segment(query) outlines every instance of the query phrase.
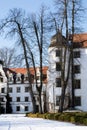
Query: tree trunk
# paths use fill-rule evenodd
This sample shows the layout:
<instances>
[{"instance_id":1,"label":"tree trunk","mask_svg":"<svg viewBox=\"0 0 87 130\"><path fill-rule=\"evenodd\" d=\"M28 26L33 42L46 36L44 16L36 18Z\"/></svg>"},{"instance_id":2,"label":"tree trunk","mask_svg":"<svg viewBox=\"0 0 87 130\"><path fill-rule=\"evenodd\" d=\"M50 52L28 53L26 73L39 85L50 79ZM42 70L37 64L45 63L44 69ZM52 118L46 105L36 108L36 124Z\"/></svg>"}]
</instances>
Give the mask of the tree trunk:
<instances>
[{"instance_id":1,"label":"tree trunk","mask_svg":"<svg viewBox=\"0 0 87 130\"><path fill-rule=\"evenodd\" d=\"M27 58L27 54L25 44L26 43L23 37L21 30L20 25L17 23L19 31L19 35L20 35L23 48L24 52L25 61L28 75L29 87L29 89L30 93L33 106L33 113L37 112L36 111L36 104L34 94L32 88L32 81L30 72L29 67L28 61Z\"/></svg>"}]
</instances>

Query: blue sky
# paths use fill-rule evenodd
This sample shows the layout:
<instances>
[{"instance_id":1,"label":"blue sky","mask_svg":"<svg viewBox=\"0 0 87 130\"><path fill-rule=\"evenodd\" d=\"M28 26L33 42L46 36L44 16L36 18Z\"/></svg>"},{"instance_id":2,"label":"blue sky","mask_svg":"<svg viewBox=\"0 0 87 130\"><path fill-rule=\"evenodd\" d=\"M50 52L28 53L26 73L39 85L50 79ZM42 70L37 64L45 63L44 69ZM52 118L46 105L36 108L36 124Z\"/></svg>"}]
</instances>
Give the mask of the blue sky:
<instances>
[{"instance_id":1,"label":"blue sky","mask_svg":"<svg viewBox=\"0 0 87 130\"><path fill-rule=\"evenodd\" d=\"M6 15L10 9L15 8L21 8L25 10L26 12L30 12L31 13L39 11L41 4L45 3L44 4L48 7L51 7L53 4L53 0L0 0L0 19L2 19L5 15L6 17ZM11 43L15 41L11 40L5 39L1 36L0 37L0 47L8 46L12 46L13 44Z\"/></svg>"},{"instance_id":2,"label":"blue sky","mask_svg":"<svg viewBox=\"0 0 87 130\"><path fill-rule=\"evenodd\" d=\"M8 14L9 9L16 8L21 8L25 10L26 12L30 12L30 13L39 11L39 9L42 3L43 4L44 2L45 5L51 8L53 7L52 4L53 6L53 1L55 0L0 0L0 19L2 19L5 15L6 17L7 12ZM4 38L0 36L0 47L8 46L12 46L12 43L15 42L7 39L4 39ZM87 0L82 0L84 8L87 8L87 3L86 5L87 1ZM87 23L85 22L82 23L85 28L85 30L83 31L87 32L87 24L86 26ZM85 19L87 19L87 15L85 12L84 16L85 14Z\"/></svg>"}]
</instances>

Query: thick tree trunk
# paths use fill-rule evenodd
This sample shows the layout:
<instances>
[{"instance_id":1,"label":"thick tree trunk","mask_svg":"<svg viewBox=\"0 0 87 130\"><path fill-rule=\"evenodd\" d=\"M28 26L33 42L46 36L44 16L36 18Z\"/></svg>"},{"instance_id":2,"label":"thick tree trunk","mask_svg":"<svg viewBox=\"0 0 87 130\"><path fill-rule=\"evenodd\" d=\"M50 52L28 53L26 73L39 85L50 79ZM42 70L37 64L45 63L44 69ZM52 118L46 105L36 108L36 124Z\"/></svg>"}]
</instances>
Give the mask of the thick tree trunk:
<instances>
[{"instance_id":1,"label":"thick tree trunk","mask_svg":"<svg viewBox=\"0 0 87 130\"><path fill-rule=\"evenodd\" d=\"M19 35L20 35L23 48L24 52L25 61L28 75L29 86L29 90L31 97L33 108L33 113L37 112L36 111L36 104L34 94L32 88L32 83L31 74L29 68L29 66L27 58L27 54L25 45L25 41L22 34L20 26L21 25L17 23L19 31Z\"/></svg>"}]
</instances>

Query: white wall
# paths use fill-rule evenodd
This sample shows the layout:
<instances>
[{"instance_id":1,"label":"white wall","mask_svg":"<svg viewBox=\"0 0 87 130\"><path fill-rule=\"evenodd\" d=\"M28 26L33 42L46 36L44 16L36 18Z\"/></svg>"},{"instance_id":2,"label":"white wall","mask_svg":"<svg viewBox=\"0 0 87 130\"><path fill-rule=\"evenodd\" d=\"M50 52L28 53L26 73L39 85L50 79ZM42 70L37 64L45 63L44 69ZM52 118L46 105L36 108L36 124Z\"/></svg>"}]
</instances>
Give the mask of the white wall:
<instances>
[{"instance_id":1,"label":"white wall","mask_svg":"<svg viewBox=\"0 0 87 130\"><path fill-rule=\"evenodd\" d=\"M55 68L56 66L56 62L59 61L59 58L55 56L56 53L55 52L56 48L54 47L50 47L48 51L49 53L49 63L48 78L48 85L47 89L48 97L48 105L49 103L48 107L50 108L48 108L50 112L54 111L54 98L56 101L56 96L60 96L61 94L61 88L57 87L55 87L55 80L58 75L60 76L60 72L56 72ZM87 48L82 48L78 50L82 51L81 52L81 57L79 58L75 58L74 60L74 64L82 66L81 67L81 73L79 74L75 74L75 79L81 79L81 89L75 89L75 96L81 96L81 106L77 106L75 107L81 110L86 111L87 111L87 92L86 94L87 88ZM58 109L58 106L55 106L55 109ZM79 49L75 49L74 51L75 51ZM71 81L68 82L70 82L69 85L71 84Z\"/></svg>"}]
</instances>

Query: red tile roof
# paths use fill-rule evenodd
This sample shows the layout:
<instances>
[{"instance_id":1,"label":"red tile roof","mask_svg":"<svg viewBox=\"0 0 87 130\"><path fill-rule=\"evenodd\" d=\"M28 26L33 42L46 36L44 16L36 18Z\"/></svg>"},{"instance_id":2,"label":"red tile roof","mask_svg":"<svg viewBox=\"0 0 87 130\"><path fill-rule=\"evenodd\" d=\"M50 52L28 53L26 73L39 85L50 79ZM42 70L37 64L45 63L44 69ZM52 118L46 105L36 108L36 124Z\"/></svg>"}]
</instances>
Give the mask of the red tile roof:
<instances>
[{"instance_id":1,"label":"red tile roof","mask_svg":"<svg viewBox=\"0 0 87 130\"><path fill-rule=\"evenodd\" d=\"M11 71L18 73L25 74L23 75L27 74L27 69L25 68L10 68ZM42 68L43 74L46 75L46 78L44 80L43 78L43 83L47 83L47 74L48 67L46 66ZM34 69L32 68L30 68L30 71L33 76L34 74ZM39 69L39 67L36 67L36 69Z\"/></svg>"},{"instance_id":2,"label":"red tile roof","mask_svg":"<svg viewBox=\"0 0 87 130\"><path fill-rule=\"evenodd\" d=\"M25 68L10 68L10 70L14 71L14 72L23 74L27 74L27 69ZM46 66L42 68L43 74L47 74L48 67ZM34 74L34 68L30 68L30 71L33 76ZM37 70L39 67L36 67Z\"/></svg>"},{"instance_id":3,"label":"red tile roof","mask_svg":"<svg viewBox=\"0 0 87 130\"><path fill-rule=\"evenodd\" d=\"M81 34L74 34L73 39L74 45L77 44L76 46L78 47L79 44L79 46L85 48L83 47L87 47L87 33L83 33Z\"/></svg>"}]
</instances>

